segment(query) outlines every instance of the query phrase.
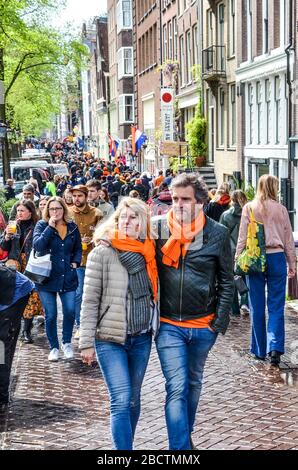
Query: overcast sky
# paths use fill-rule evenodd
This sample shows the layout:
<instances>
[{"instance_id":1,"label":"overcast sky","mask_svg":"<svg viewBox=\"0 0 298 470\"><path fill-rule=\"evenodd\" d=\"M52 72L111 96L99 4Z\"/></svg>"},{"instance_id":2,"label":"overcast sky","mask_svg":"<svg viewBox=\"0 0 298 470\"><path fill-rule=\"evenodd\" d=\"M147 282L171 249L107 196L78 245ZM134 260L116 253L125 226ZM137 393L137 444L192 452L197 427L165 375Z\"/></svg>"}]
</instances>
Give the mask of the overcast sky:
<instances>
[{"instance_id":1,"label":"overcast sky","mask_svg":"<svg viewBox=\"0 0 298 470\"><path fill-rule=\"evenodd\" d=\"M60 25L65 24L69 22L74 23L78 26L82 24L86 20L99 15L106 12L107 6L107 0L67 0L67 5L65 9L55 20L55 24Z\"/></svg>"}]
</instances>

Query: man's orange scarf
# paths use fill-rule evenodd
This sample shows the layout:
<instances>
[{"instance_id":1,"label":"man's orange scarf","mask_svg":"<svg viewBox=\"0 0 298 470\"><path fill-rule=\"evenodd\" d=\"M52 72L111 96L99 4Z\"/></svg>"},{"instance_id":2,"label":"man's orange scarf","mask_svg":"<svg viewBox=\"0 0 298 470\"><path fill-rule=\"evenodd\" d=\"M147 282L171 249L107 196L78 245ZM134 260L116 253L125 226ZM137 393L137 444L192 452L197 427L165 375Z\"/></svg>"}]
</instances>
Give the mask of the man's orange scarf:
<instances>
[{"instance_id":1,"label":"man's orange scarf","mask_svg":"<svg viewBox=\"0 0 298 470\"><path fill-rule=\"evenodd\" d=\"M111 233L110 241L113 247L121 251L129 251L138 253L142 254L145 260L147 273L151 283L153 292L154 299L156 300L157 296L158 284L158 274L155 256L155 245L154 240L146 239L144 243L137 240L126 237L120 239L118 230L116 230Z\"/></svg>"},{"instance_id":2,"label":"man's orange scarf","mask_svg":"<svg viewBox=\"0 0 298 470\"><path fill-rule=\"evenodd\" d=\"M164 264L178 269L180 256L184 257L191 242L203 228L205 224L205 213L201 210L196 219L195 219L189 224L180 224L176 219L172 208L167 215L167 222L171 235L166 243L161 250L164 256L162 260Z\"/></svg>"}]
</instances>

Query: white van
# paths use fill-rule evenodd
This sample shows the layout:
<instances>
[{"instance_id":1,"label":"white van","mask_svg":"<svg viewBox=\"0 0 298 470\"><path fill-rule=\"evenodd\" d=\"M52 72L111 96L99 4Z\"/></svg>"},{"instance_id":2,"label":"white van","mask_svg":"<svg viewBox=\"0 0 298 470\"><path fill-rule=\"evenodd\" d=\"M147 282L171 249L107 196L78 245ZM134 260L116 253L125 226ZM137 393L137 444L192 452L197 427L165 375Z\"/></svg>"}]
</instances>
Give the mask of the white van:
<instances>
[{"instance_id":1,"label":"white van","mask_svg":"<svg viewBox=\"0 0 298 470\"><path fill-rule=\"evenodd\" d=\"M24 161L26 160L11 163L11 176L15 182L15 193L17 194L21 192L24 185L29 181L30 177L32 177L36 179L38 183L40 191L42 188L42 180L48 180L49 175L53 175L53 169L51 169L51 165L45 161L40 160ZM0 170L0 183L3 187L3 170L1 165Z\"/></svg>"}]
</instances>

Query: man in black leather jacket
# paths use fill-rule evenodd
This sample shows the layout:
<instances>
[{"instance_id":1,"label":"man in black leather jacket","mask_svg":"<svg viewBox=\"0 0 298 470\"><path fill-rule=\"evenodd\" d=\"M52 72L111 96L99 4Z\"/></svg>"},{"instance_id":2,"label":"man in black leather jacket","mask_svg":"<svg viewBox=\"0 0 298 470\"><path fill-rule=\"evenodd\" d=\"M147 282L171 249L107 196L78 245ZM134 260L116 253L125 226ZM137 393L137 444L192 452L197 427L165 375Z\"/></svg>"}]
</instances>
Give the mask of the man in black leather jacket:
<instances>
[{"instance_id":1,"label":"man in black leather jacket","mask_svg":"<svg viewBox=\"0 0 298 470\"><path fill-rule=\"evenodd\" d=\"M229 323L229 315L234 293L233 265L228 232L226 228L205 216L203 212L203 206L208 197L206 184L195 174L179 174L172 182L171 187L173 202L173 209L157 222L158 236L156 249L160 284L160 302L161 324L156 343L161 365L166 381L167 398L165 408L170 450L185 450L194 448L191 437L202 386L203 372L208 354L216 340L218 333L225 333Z\"/></svg>"}]
</instances>

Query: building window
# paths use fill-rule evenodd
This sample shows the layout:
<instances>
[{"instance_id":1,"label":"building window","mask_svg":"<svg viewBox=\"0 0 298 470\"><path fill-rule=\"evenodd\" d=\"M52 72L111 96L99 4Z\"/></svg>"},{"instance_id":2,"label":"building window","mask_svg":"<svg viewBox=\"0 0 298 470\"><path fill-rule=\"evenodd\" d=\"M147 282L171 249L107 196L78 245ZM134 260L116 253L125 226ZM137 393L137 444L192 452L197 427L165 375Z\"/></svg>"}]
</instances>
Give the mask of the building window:
<instances>
[{"instance_id":1,"label":"building window","mask_svg":"<svg viewBox=\"0 0 298 470\"><path fill-rule=\"evenodd\" d=\"M230 86L230 146L235 146L236 144L236 85L234 84Z\"/></svg>"},{"instance_id":2,"label":"building window","mask_svg":"<svg viewBox=\"0 0 298 470\"><path fill-rule=\"evenodd\" d=\"M186 68L187 84L191 83L192 79L192 72L191 67L192 69L191 52L191 33L189 29L186 33Z\"/></svg>"},{"instance_id":3,"label":"building window","mask_svg":"<svg viewBox=\"0 0 298 470\"><path fill-rule=\"evenodd\" d=\"M134 122L134 95L119 95L119 124L132 123Z\"/></svg>"},{"instance_id":4,"label":"building window","mask_svg":"<svg viewBox=\"0 0 298 470\"><path fill-rule=\"evenodd\" d=\"M193 65L195 65L199 63L199 59L198 44L198 29L196 24L192 29L193 45Z\"/></svg>"},{"instance_id":5,"label":"building window","mask_svg":"<svg viewBox=\"0 0 298 470\"><path fill-rule=\"evenodd\" d=\"M123 47L118 50L118 77L119 81L122 77L128 76L132 76L133 74L133 48L131 47Z\"/></svg>"},{"instance_id":6,"label":"building window","mask_svg":"<svg viewBox=\"0 0 298 470\"><path fill-rule=\"evenodd\" d=\"M208 47L214 45L214 34L213 17L213 13L211 9L207 11L207 26L208 24L207 31L207 43Z\"/></svg>"},{"instance_id":7,"label":"building window","mask_svg":"<svg viewBox=\"0 0 298 470\"><path fill-rule=\"evenodd\" d=\"M273 163L273 175L278 178L279 178L279 160L274 160Z\"/></svg>"},{"instance_id":8,"label":"building window","mask_svg":"<svg viewBox=\"0 0 298 470\"><path fill-rule=\"evenodd\" d=\"M280 127L281 121L280 123L281 111L281 81L279 76L276 76L275 79L274 100L275 98L275 143L278 144L280 143L281 132L280 131Z\"/></svg>"},{"instance_id":9,"label":"building window","mask_svg":"<svg viewBox=\"0 0 298 470\"><path fill-rule=\"evenodd\" d=\"M174 17L173 20L173 24L174 42L174 60L177 60L178 58L178 32L177 21L177 17Z\"/></svg>"},{"instance_id":10,"label":"building window","mask_svg":"<svg viewBox=\"0 0 298 470\"><path fill-rule=\"evenodd\" d=\"M249 126L248 131L248 143L251 144L252 144L253 140L253 87L250 83L248 86L248 114L249 112L248 121Z\"/></svg>"},{"instance_id":11,"label":"building window","mask_svg":"<svg viewBox=\"0 0 298 470\"><path fill-rule=\"evenodd\" d=\"M164 50L163 59L165 62L168 58L168 51L167 46L168 48L167 31L167 25L164 25L163 28L163 52Z\"/></svg>"},{"instance_id":12,"label":"building window","mask_svg":"<svg viewBox=\"0 0 298 470\"><path fill-rule=\"evenodd\" d=\"M223 147L224 145L225 122L224 108L225 102L225 96L223 88L219 88L219 97L218 95L219 100L219 104L218 123L218 129L219 133L218 138L219 146Z\"/></svg>"},{"instance_id":13,"label":"building window","mask_svg":"<svg viewBox=\"0 0 298 470\"><path fill-rule=\"evenodd\" d=\"M169 60L173 60L173 37L172 28L172 24L171 20L168 24L168 58Z\"/></svg>"},{"instance_id":14,"label":"building window","mask_svg":"<svg viewBox=\"0 0 298 470\"><path fill-rule=\"evenodd\" d=\"M235 0L230 0L230 18L229 37L229 50L230 56L234 56L235 54L235 42L236 36L235 9Z\"/></svg>"},{"instance_id":15,"label":"building window","mask_svg":"<svg viewBox=\"0 0 298 470\"><path fill-rule=\"evenodd\" d=\"M256 91L257 111L257 143L260 144L261 144L261 133L262 113L262 102L261 87L261 83L259 82L257 82L256 87Z\"/></svg>"},{"instance_id":16,"label":"building window","mask_svg":"<svg viewBox=\"0 0 298 470\"><path fill-rule=\"evenodd\" d=\"M268 53L269 49L269 32L268 13L268 0L263 0L263 54Z\"/></svg>"},{"instance_id":17,"label":"building window","mask_svg":"<svg viewBox=\"0 0 298 470\"><path fill-rule=\"evenodd\" d=\"M185 60L184 41L184 35L181 35L179 41L180 62L180 78L181 86L184 86L185 84Z\"/></svg>"},{"instance_id":18,"label":"building window","mask_svg":"<svg viewBox=\"0 0 298 470\"><path fill-rule=\"evenodd\" d=\"M266 115L266 143L269 144L270 142L270 134L271 108L271 84L269 79L265 79L265 95Z\"/></svg>"},{"instance_id":19,"label":"building window","mask_svg":"<svg viewBox=\"0 0 298 470\"><path fill-rule=\"evenodd\" d=\"M124 29L132 29L132 7L131 0L119 0L117 4L117 33Z\"/></svg>"},{"instance_id":20,"label":"building window","mask_svg":"<svg viewBox=\"0 0 298 470\"><path fill-rule=\"evenodd\" d=\"M247 0L247 13L248 11L247 20L247 33L248 31L247 38L247 42L248 60L251 61L252 59L252 28L253 24L252 11L252 0Z\"/></svg>"}]
</instances>

